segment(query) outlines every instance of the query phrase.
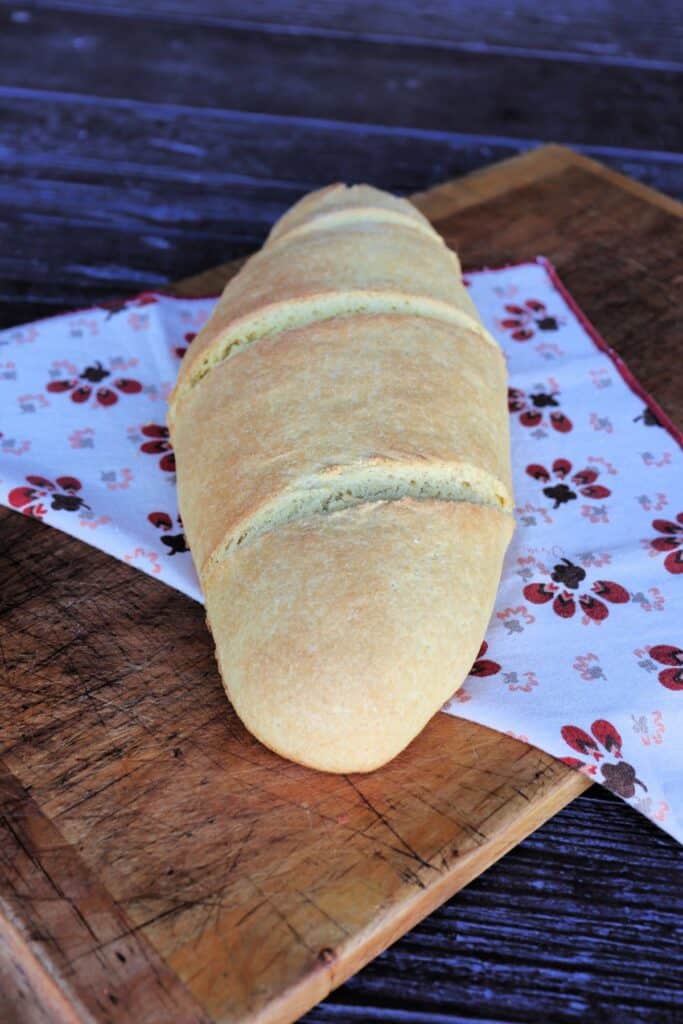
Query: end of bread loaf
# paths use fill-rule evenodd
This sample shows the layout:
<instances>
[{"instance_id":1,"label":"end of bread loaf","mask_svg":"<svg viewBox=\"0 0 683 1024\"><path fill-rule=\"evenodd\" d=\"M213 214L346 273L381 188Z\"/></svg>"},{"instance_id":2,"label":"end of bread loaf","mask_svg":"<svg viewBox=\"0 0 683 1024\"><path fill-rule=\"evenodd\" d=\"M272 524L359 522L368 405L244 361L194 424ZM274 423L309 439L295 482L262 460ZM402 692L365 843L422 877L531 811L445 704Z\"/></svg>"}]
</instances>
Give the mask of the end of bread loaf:
<instances>
[{"instance_id":1,"label":"end of bread loaf","mask_svg":"<svg viewBox=\"0 0 683 1024\"><path fill-rule=\"evenodd\" d=\"M512 532L512 518L493 508L462 503L406 499L368 504L292 522L254 538L233 557L213 567L204 580L206 603L226 691L242 721L255 736L275 752L304 765L329 772L368 772L384 764L405 748L466 677L474 661L492 609L504 553Z\"/></svg>"},{"instance_id":2,"label":"end of bread loaf","mask_svg":"<svg viewBox=\"0 0 683 1024\"><path fill-rule=\"evenodd\" d=\"M275 223L265 243L266 247L292 231L318 218L333 214L342 214L365 208L370 208L375 211L387 211L396 213L400 218L428 228L431 233L436 234L427 219L409 201L366 184L347 185L343 183L336 183L322 189L309 193L296 203Z\"/></svg>"}]
</instances>

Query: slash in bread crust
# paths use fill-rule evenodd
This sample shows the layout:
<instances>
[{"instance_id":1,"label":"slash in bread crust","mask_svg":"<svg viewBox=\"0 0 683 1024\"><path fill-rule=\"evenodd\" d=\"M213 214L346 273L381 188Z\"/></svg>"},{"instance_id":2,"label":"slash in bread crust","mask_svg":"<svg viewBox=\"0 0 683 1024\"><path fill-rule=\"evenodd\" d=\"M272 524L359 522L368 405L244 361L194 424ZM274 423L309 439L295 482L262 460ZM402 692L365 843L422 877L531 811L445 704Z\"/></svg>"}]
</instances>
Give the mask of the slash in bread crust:
<instances>
[{"instance_id":1,"label":"slash in bread crust","mask_svg":"<svg viewBox=\"0 0 683 1024\"><path fill-rule=\"evenodd\" d=\"M505 363L499 348L482 342L476 333L438 321L401 314L360 315L322 322L264 339L215 369L182 400L171 428L178 470L179 498L185 529L197 567L201 569L212 554L249 530L252 517L282 519L276 508L282 501L291 507L314 508L324 497L351 488L350 500L397 485L417 497L422 484L435 496L463 497L509 509L512 505Z\"/></svg>"},{"instance_id":2,"label":"slash in bread crust","mask_svg":"<svg viewBox=\"0 0 683 1024\"><path fill-rule=\"evenodd\" d=\"M404 310L464 323L490 339L462 282L453 254L441 242L406 227L364 221L308 234L255 254L229 283L215 309L183 360L172 403L223 359L233 345L240 346L294 326L359 311Z\"/></svg>"},{"instance_id":3,"label":"slash in bread crust","mask_svg":"<svg viewBox=\"0 0 683 1024\"><path fill-rule=\"evenodd\" d=\"M213 314L186 355L168 413L177 464L180 512L203 590L225 688L244 724L268 746L301 764L336 772L372 770L402 750L466 677L484 635L513 526L505 363L499 346L484 327L462 282L459 261L411 204L367 186L332 186L300 200L274 227L264 247L227 286Z\"/></svg>"},{"instance_id":4,"label":"slash in bread crust","mask_svg":"<svg viewBox=\"0 0 683 1024\"><path fill-rule=\"evenodd\" d=\"M343 213L354 213L358 210L371 208L375 211L386 211L395 213L403 219L413 222L434 231L428 219L409 202L384 191L367 185L356 185L348 187L340 182L308 194L292 206L274 225L266 241L266 246L302 225L330 214Z\"/></svg>"}]
</instances>

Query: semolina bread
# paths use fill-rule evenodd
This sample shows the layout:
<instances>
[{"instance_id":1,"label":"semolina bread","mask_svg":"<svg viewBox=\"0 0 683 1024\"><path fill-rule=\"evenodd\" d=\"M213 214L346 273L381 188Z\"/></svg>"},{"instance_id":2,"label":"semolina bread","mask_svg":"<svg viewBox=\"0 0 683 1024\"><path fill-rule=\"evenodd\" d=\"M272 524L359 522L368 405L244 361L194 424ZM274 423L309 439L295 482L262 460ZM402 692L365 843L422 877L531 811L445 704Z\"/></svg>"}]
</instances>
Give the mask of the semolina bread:
<instances>
[{"instance_id":1,"label":"semolina bread","mask_svg":"<svg viewBox=\"0 0 683 1024\"><path fill-rule=\"evenodd\" d=\"M368 186L334 185L303 198L274 226L265 245L228 284L214 312L188 352L169 404L169 422L176 458L180 512L203 589L224 687L242 721L267 747L306 766L334 772L369 771L387 762L406 746L467 676L490 616L513 523L505 364L500 348L484 327L462 282L459 261L411 204Z\"/></svg>"}]
</instances>

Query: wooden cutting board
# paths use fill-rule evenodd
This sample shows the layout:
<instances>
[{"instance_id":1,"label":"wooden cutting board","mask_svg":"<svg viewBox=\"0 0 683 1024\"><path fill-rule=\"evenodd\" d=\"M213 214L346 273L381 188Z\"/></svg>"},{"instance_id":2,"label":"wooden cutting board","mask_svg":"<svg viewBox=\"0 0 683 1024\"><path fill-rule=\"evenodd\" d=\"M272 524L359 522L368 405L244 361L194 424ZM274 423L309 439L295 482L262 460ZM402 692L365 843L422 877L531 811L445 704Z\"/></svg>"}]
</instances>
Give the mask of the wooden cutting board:
<instances>
[{"instance_id":1,"label":"wooden cutting board","mask_svg":"<svg viewBox=\"0 0 683 1024\"><path fill-rule=\"evenodd\" d=\"M0 1020L23 1022L285 1022L293 1020L587 787L587 780L544 754L506 736L439 714L413 744L388 767L369 776L324 776L280 760L247 735L224 698L200 607L161 584L39 523L3 510L0 516L0 654L3 670L0 716ZM681 226L679 204L558 147L548 147L416 196L415 201L461 255L466 268L548 255L586 312L673 417L683 411L670 365L676 345L672 312ZM218 291L236 269L230 264L189 280L175 289L187 295Z\"/></svg>"}]
</instances>

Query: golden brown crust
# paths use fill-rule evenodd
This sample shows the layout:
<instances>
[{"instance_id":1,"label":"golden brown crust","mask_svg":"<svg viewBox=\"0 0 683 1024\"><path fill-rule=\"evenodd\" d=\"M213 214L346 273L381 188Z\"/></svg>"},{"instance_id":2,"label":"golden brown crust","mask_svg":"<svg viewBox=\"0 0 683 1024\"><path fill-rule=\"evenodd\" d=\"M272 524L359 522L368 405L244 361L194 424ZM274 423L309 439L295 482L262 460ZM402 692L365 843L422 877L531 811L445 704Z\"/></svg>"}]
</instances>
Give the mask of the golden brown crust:
<instances>
[{"instance_id":1,"label":"golden brown crust","mask_svg":"<svg viewBox=\"0 0 683 1024\"><path fill-rule=\"evenodd\" d=\"M228 285L213 314L184 359L169 418L177 462L180 510L203 588L224 685L241 719L267 746L303 764L330 771L368 771L384 763L404 748L465 678L484 635L513 526L505 368L500 348L485 330L462 283L459 262L411 205L366 186L334 186L304 198L274 227L267 244Z\"/></svg>"},{"instance_id":2,"label":"golden brown crust","mask_svg":"<svg viewBox=\"0 0 683 1024\"><path fill-rule=\"evenodd\" d=\"M370 504L337 513L296 521L262 536L214 567L204 584L208 611L226 692L244 723L263 743L284 756L312 767L333 772L370 771L391 759L410 742L468 674L491 613L503 557L512 529L511 517L493 509L453 502L404 501Z\"/></svg>"},{"instance_id":3,"label":"golden brown crust","mask_svg":"<svg viewBox=\"0 0 683 1024\"><path fill-rule=\"evenodd\" d=\"M428 319L389 314L340 318L265 339L213 370L182 402L171 429L178 469L180 511L195 561L200 568L219 545L270 501L331 470L380 463L420 467L431 463L474 467L492 476L511 505L505 363L500 350L483 342L477 334Z\"/></svg>"},{"instance_id":4,"label":"golden brown crust","mask_svg":"<svg viewBox=\"0 0 683 1024\"><path fill-rule=\"evenodd\" d=\"M310 218L274 238L267 241L264 247L271 251L275 248L303 235L325 230L334 230L363 222L370 222L376 225L395 225L420 232L433 241L445 247L445 242L427 222L423 223L399 211L380 207L357 206L352 208L334 209Z\"/></svg>"},{"instance_id":5,"label":"golden brown crust","mask_svg":"<svg viewBox=\"0 0 683 1024\"><path fill-rule=\"evenodd\" d=\"M453 254L442 244L422 234L399 225L359 222L294 238L272 249L263 249L249 260L229 283L209 320L195 339L183 362L176 387L177 395L182 392L206 354L237 323L244 332L249 332L249 318L267 306L334 293L365 292L395 292L435 299L463 312L479 323L478 314L455 269Z\"/></svg>"},{"instance_id":6,"label":"golden brown crust","mask_svg":"<svg viewBox=\"0 0 683 1024\"><path fill-rule=\"evenodd\" d=\"M360 209L371 208L393 212L405 219L434 231L429 222L410 202L368 185L362 184L351 187L338 183L308 194L291 207L276 223L270 233L266 242L266 246L287 234L291 231L320 217L344 211L353 212Z\"/></svg>"}]
</instances>

